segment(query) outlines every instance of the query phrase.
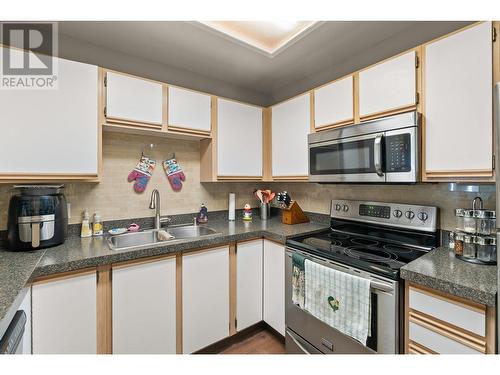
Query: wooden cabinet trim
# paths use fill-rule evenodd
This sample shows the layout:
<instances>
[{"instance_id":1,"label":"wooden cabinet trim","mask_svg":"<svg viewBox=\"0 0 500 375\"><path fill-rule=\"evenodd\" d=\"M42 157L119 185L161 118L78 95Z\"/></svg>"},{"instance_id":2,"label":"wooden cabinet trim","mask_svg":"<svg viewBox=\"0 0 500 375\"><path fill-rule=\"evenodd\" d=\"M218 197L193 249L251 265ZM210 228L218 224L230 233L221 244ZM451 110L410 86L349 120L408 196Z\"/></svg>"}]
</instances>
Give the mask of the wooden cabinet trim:
<instances>
[{"instance_id":1,"label":"wooden cabinet trim","mask_svg":"<svg viewBox=\"0 0 500 375\"><path fill-rule=\"evenodd\" d=\"M410 341L408 345L408 354L439 354L422 345L412 341Z\"/></svg>"},{"instance_id":2,"label":"wooden cabinet trim","mask_svg":"<svg viewBox=\"0 0 500 375\"><path fill-rule=\"evenodd\" d=\"M272 112L271 108L264 108L262 113L263 119L262 123L263 129L262 133L263 155L263 172L262 181L272 181Z\"/></svg>"},{"instance_id":3,"label":"wooden cabinet trim","mask_svg":"<svg viewBox=\"0 0 500 375\"><path fill-rule=\"evenodd\" d=\"M409 290L413 290L417 292L425 294L431 297L440 299L446 302L448 302L470 310L480 313L485 313L486 309L485 305L480 304L457 296L452 295L433 289L420 285L409 283Z\"/></svg>"},{"instance_id":4,"label":"wooden cabinet trim","mask_svg":"<svg viewBox=\"0 0 500 375\"><path fill-rule=\"evenodd\" d=\"M173 132L185 133L197 135L206 136L211 136L211 131L203 131L187 127L185 127L181 125L170 125L169 123L168 127L168 131Z\"/></svg>"},{"instance_id":5,"label":"wooden cabinet trim","mask_svg":"<svg viewBox=\"0 0 500 375\"><path fill-rule=\"evenodd\" d=\"M229 245L229 337L237 333L236 318L237 320L237 256L236 252L237 246L235 243Z\"/></svg>"},{"instance_id":6,"label":"wooden cabinet trim","mask_svg":"<svg viewBox=\"0 0 500 375\"><path fill-rule=\"evenodd\" d=\"M361 125L366 121L373 120L378 118L407 112L416 110L416 105L412 104L413 105L407 105L392 109L384 111L374 113L360 117L360 125Z\"/></svg>"},{"instance_id":7,"label":"wooden cabinet trim","mask_svg":"<svg viewBox=\"0 0 500 375\"><path fill-rule=\"evenodd\" d=\"M96 293L97 299L96 303L97 309L96 315L97 323L97 354L113 354L112 315L112 270L111 265L97 266L97 288Z\"/></svg>"},{"instance_id":8,"label":"wooden cabinet trim","mask_svg":"<svg viewBox=\"0 0 500 375\"><path fill-rule=\"evenodd\" d=\"M162 255L154 256L129 260L118 262L111 265L112 269L120 269L138 265L151 263L156 261L163 260L176 257L176 254L164 254Z\"/></svg>"},{"instance_id":9,"label":"wooden cabinet trim","mask_svg":"<svg viewBox=\"0 0 500 375\"><path fill-rule=\"evenodd\" d=\"M416 311L410 309L408 321L432 331L440 335L448 338L482 353L486 353L486 339L448 323L420 312Z\"/></svg>"},{"instance_id":10,"label":"wooden cabinet trim","mask_svg":"<svg viewBox=\"0 0 500 375\"><path fill-rule=\"evenodd\" d=\"M36 285L54 281L58 281L70 278L91 274L95 274L98 268L95 267L86 268L77 270L54 274L43 276L37 277L32 283L32 285Z\"/></svg>"},{"instance_id":11,"label":"wooden cabinet trim","mask_svg":"<svg viewBox=\"0 0 500 375\"><path fill-rule=\"evenodd\" d=\"M496 319L497 315L496 311L497 311L495 307L487 306L486 309L486 354L496 354L496 339L497 335L496 330Z\"/></svg>"},{"instance_id":12,"label":"wooden cabinet trim","mask_svg":"<svg viewBox=\"0 0 500 375\"><path fill-rule=\"evenodd\" d=\"M354 119L352 118L343 120L330 124L320 126L315 128L315 132L317 132L331 129L343 126L350 125L354 124Z\"/></svg>"}]
</instances>

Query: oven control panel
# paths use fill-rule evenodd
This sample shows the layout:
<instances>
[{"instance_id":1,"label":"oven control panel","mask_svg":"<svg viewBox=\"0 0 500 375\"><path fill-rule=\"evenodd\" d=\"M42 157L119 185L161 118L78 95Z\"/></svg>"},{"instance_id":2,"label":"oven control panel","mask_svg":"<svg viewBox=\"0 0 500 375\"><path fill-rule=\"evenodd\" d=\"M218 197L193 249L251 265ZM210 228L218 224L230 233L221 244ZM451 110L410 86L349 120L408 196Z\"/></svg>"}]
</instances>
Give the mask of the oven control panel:
<instances>
[{"instance_id":1,"label":"oven control panel","mask_svg":"<svg viewBox=\"0 0 500 375\"><path fill-rule=\"evenodd\" d=\"M368 204L359 204L359 211L358 211L360 216L375 217L389 219L391 214L391 207L389 206L374 205Z\"/></svg>"},{"instance_id":2,"label":"oven control panel","mask_svg":"<svg viewBox=\"0 0 500 375\"><path fill-rule=\"evenodd\" d=\"M350 200L332 200L331 205L331 218L343 219L367 223L382 224L389 226L432 232L436 231L437 227L438 211L437 207L394 203L374 202L370 202Z\"/></svg>"}]
</instances>

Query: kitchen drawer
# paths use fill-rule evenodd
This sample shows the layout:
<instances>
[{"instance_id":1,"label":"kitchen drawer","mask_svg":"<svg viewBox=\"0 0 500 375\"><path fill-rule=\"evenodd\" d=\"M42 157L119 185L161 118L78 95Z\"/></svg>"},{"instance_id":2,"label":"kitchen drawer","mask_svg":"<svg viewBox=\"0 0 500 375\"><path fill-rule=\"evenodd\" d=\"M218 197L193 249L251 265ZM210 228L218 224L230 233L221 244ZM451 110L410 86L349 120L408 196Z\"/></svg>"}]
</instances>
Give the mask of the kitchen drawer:
<instances>
[{"instance_id":1,"label":"kitchen drawer","mask_svg":"<svg viewBox=\"0 0 500 375\"><path fill-rule=\"evenodd\" d=\"M438 354L428 348L424 347L424 346L413 341L409 341L408 346L408 354L418 354L416 355L423 354Z\"/></svg>"},{"instance_id":2,"label":"kitchen drawer","mask_svg":"<svg viewBox=\"0 0 500 375\"><path fill-rule=\"evenodd\" d=\"M440 334L430 329L424 327L414 322L410 321L409 326L409 339L413 342L425 347L437 353L444 354L483 354L483 352L476 350L465 344Z\"/></svg>"},{"instance_id":3,"label":"kitchen drawer","mask_svg":"<svg viewBox=\"0 0 500 375\"><path fill-rule=\"evenodd\" d=\"M409 290L409 305L410 309L421 312L428 315L483 337L485 336L486 320L484 308L466 305L448 298L437 295L432 295L427 291L410 287Z\"/></svg>"}]
</instances>

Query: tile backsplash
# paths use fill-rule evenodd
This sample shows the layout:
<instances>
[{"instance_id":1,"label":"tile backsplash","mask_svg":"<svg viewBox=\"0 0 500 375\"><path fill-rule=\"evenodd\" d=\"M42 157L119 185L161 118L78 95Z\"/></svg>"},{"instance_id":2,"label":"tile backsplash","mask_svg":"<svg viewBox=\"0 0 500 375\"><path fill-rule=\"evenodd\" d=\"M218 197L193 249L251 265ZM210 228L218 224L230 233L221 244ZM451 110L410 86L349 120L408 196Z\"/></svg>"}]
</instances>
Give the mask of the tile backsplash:
<instances>
[{"instance_id":1,"label":"tile backsplash","mask_svg":"<svg viewBox=\"0 0 500 375\"><path fill-rule=\"evenodd\" d=\"M200 183L199 141L192 141L158 138L105 132L103 138L103 175L100 183L72 183L66 184L65 194L71 206L70 224L81 222L81 212L86 207L91 215L96 211L100 212L103 220L113 220L154 216L154 210L149 209L150 192L156 187L160 192L162 215L168 215L197 212L201 203L205 203L210 211L223 210L227 209L229 192L236 193L236 207L241 209L246 202L253 206L257 205L252 193L254 188L269 188L276 191L287 190L296 201L307 211L328 214L330 199L353 199L434 205L440 208L441 229L453 229L455 221L454 216L454 207L468 207L476 194L449 192L447 184L387 185L323 185L311 183ZM144 193L138 194L133 191L133 183L127 182L127 175L136 165L144 147L153 142L155 146L149 156L158 162L152 177ZM172 190L160 162L171 156L174 152L186 175L182 190L178 192ZM0 230L6 229L8 204L11 193L12 185L0 185ZM484 199L485 207L495 209L495 194L491 193L478 194Z\"/></svg>"}]
</instances>

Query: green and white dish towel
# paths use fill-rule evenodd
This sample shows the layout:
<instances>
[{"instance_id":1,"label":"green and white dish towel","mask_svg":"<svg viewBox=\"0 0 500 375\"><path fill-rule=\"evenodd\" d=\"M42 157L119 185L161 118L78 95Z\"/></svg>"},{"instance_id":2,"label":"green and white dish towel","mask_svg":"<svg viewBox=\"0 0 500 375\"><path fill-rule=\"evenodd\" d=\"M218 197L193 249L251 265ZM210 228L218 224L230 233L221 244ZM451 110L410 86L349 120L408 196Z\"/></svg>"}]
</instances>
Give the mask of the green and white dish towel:
<instances>
[{"instance_id":1,"label":"green and white dish towel","mask_svg":"<svg viewBox=\"0 0 500 375\"><path fill-rule=\"evenodd\" d=\"M370 281L359 277L324 266L306 259L305 264L305 310L322 321L365 345L370 332L371 315L370 300Z\"/></svg>"},{"instance_id":2,"label":"green and white dish towel","mask_svg":"<svg viewBox=\"0 0 500 375\"><path fill-rule=\"evenodd\" d=\"M305 257L293 251L292 256L292 303L298 306L303 309L305 301Z\"/></svg>"}]
</instances>

